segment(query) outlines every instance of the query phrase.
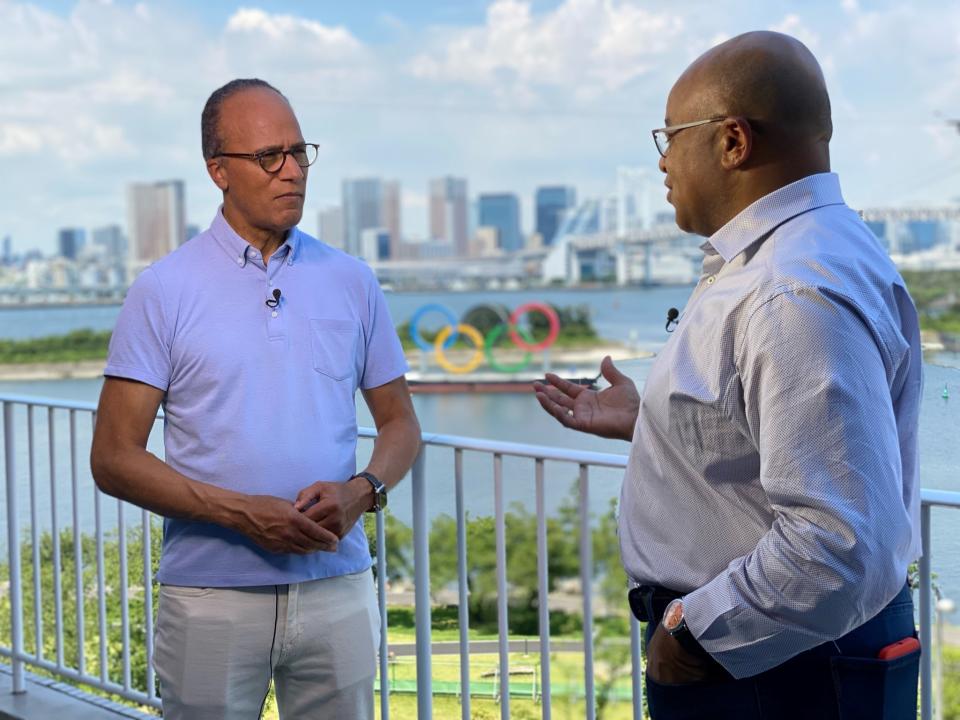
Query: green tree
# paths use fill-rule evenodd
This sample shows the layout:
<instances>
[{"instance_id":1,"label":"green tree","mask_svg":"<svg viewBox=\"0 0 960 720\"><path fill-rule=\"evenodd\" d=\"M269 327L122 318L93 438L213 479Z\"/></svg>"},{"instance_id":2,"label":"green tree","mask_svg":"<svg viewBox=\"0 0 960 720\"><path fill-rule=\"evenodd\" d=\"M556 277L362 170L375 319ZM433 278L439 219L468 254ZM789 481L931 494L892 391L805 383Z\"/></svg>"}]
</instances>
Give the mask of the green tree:
<instances>
[{"instance_id":1,"label":"green tree","mask_svg":"<svg viewBox=\"0 0 960 720\"><path fill-rule=\"evenodd\" d=\"M505 514L505 539L509 593L509 623L511 632L535 635L538 631L538 588L537 517L516 502ZM466 517L467 556L467 581L471 624L495 630L497 617L496 547L495 518L489 516L473 518ZM576 487L562 503L556 516L546 519L548 592L555 590L561 579L580 577L580 519ZM430 532L431 586L434 590L452 585L457 579L457 539L455 518L442 514L434 520ZM621 584L617 594L618 602L622 603L626 584L615 543L610 543L609 536L616 536L615 518L612 510L594 530L593 546L604 550L595 552L594 571L610 568L619 571ZM570 631L573 627L560 625L567 619L562 613L553 613L550 621L559 623L550 631Z\"/></svg>"},{"instance_id":2,"label":"green tree","mask_svg":"<svg viewBox=\"0 0 960 720\"><path fill-rule=\"evenodd\" d=\"M599 520L593 531L593 554L595 574L601 578L600 593L608 608L619 607L626 607L626 595L628 587L628 580L622 564L620 553L617 510L617 500L612 498L607 512Z\"/></svg>"},{"instance_id":3,"label":"green tree","mask_svg":"<svg viewBox=\"0 0 960 720\"><path fill-rule=\"evenodd\" d=\"M387 509L383 514L385 525L384 530L386 545L386 561L387 581L394 582L413 576L412 546L413 536L412 529L400 521ZM369 544L371 556L376 560L379 550L377 542L375 517L367 514L364 519L364 528ZM374 574L376 574L376 564L374 564Z\"/></svg>"},{"instance_id":4,"label":"green tree","mask_svg":"<svg viewBox=\"0 0 960 720\"><path fill-rule=\"evenodd\" d=\"M39 535L40 597L35 596L33 545L28 535L21 543L21 552L24 648L28 653L37 654L38 649L46 660L56 659L58 654L54 566L54 537L49 531ZM146 593L143 568L143 532L138 524L126 531L126 563L130 674L132 688L147 692L146 627ZM106 634L103 638L106 651L106 673L109 680L122 684L124 658L121 595L121 544L117 532L106 532L103 542L103 566ZM95 676L101 674L101 637L99 622L97 542L94 536L83 534L81 538L80 553L82 568L83 653L85 672ZM62 641L60 651L67 667L76 667L80 656L76 580L76 550L72 528L63 528L59 534ZM151 581L158 565L162 535L159 521L155 519L151 531L151 566L147 579ZM34 619L38 603L42 625L42 642L38 648ZM10 611L9 594L0 595L0 616L7 617ZM154 614L157 606L158 586L151 582L149 587ZM0 642L10 643L9 626L5 622L0 628ZM9 577L9 567L5 563L0 568L0 576ZM107 693L88 689L102 695Z\"/></svg>"},{"instance_id":5,"label":"green tree","mask_svg":"<svg viewBox=\"0 0 960 720\"><path fill-rule=\"evenodd\" d=\"M106 357L107 350L111 334L109 331L94 331L90 329L80 329L64 335L16 340L0 340L0 363L14 363L65 362L100 359Z\"/></svg>"}]
</instances>

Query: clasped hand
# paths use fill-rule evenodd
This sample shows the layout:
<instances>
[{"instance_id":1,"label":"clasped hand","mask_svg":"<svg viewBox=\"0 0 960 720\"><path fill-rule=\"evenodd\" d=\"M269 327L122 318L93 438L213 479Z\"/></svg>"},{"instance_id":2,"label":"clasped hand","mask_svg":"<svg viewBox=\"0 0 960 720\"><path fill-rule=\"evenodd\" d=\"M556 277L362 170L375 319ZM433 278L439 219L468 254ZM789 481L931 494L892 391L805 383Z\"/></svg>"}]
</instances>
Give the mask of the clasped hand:
<instances>
[{"instance_id":1,"label":"clasped hand","mask_svg":"<svg viewBox=\"0 0 960 720\"><path fill-rule=\"evenodd\" d=\"M370 487L368 483L352 481L341 483L320 481L301 490L294 502L277 497L265 495L249 496L242 514L241 530L264 549L276 553L308 554L319 551L336 552L340 539L347 534L370 504Z\"/></svg>"},{"instance_id":2,"label":"clasped hand","mask_svg":"<svg viewBox=\"0 0 960 720\"><path fill-rule=\"evenodd\" d=\"M301 490L294 502L294 507L308 518L342 538L347 534L361 516L370 507L372 487L364 480L355 478L344 483L319 481Z\"/></svg>"}]
</instances>

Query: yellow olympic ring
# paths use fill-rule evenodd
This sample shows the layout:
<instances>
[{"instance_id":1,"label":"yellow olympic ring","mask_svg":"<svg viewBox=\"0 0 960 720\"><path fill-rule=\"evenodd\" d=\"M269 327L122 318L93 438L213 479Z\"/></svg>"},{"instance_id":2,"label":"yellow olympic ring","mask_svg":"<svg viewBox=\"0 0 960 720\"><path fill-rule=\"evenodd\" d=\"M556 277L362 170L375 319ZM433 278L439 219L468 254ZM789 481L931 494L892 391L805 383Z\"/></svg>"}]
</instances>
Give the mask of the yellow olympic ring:
<instances>
[{"instance_id":1,"label":"yellow olympic ring","mask_svg":"<svg viewBox=\"0 0 960 720\"><path fill-rule=\"evenodd\" d=\"M451 325L446 325L439 332L435 340L434 347L437 364L449 372L459 374L471 372L482 364L484 357L484 340L482 335L475 327L465 324L458 324L455 329L470 339L475 346L474 354L468 362L459 366L452 364L446 357L444 350L444 344L455 328Z\"/></svg>"}]
</instances>

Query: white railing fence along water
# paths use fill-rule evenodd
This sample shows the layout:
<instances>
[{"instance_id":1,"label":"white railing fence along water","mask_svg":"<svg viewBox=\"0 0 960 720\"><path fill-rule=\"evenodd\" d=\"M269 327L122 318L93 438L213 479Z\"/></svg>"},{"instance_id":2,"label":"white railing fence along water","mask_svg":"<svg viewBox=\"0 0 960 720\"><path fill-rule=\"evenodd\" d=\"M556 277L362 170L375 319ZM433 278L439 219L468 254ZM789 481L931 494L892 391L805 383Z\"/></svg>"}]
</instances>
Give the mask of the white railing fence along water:
<instances>
[{"instance_id":1,"label":"white railing fence along water","mask_svg":"<svg viewBox=\"0 0 960 720\"><path fill-rule=\"evenodd\" d=\"M583 716L594 720L599 702L617 694L606 663L597 664L594 607L595 583L590 485L600 470L625 468L626 456L587 452L425 433L411 476L417 716L421 720L432 718L434 698L445 685L444 693L458 696L461 717L471 717L471 700L486 693L471 675L471 656L477 658L469 628L469 576L467 462L472 469L469 488L474 489L477 468L490 466L489 482L493 484L497 633L492 692L498 699L501 718L510 718L511 698L535 698L542 718L552 717L552 702L565 692L583 703ZM24 669L29 668L155 709L161 707L153 671L153 575L160 533L158 520L146 512L98 492L89 473L88 458L96 407L92 404L15 396L0 396L2 407L6 531L5 588L0 585L0 606L8 610L0 620L0 653L12 666L14 692L25 692ZM579 538L579 592L583 639L578 642L582 668L578 683L553 683L552 660L561 642L550 638L550 583L547 499L559 480L576 473ZM459 682L433 680L432 612L428 470L428 456L450 455L453 477L429 478L432 483L452 481L455 491L457 634ZM524 470L510 473L510 483L530 482L535 491L536 593L538 640L533 643L539 666L516 669L534 682L511 680L510 596L509 559L516 548L508 545L504 461ZM922 532L925 553L919 568L919 623L923 653L921 669L921 716L932 718L932 575L930 537L931 507L960 508L960 492L923 491ZM380 716L390 718L390 696L402 684L392 680L386 583L377 581L382 628L378 677ZM629 618L629 679L619 696L632 705L633 718L643 718L640 623ZM388 578L385 516L376 515L376 572L378 579ZM376 435L373 430L361 427L360 435L366 443ZM159 429L154 427L150 449L159 448ZM626 612L625 587L621 612Z\"/></svg>"}]
</instances>

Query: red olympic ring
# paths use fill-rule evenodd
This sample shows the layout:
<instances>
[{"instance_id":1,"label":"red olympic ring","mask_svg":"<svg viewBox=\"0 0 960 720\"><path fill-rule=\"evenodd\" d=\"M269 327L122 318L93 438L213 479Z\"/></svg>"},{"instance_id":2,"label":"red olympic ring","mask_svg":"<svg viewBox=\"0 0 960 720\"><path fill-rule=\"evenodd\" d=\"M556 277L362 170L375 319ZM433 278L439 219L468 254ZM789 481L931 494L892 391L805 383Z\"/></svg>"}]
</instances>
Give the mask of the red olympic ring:
<instances>
[{"instance_id":1,"label":"red olympic ring","mask_svg":"<svg viewBox=\"0 0 960 720\"><path fill-rule=\"evenodd\" d=\"M513 343L518 347L529 352L533 352L545 349L554 344L560 332L560 320L555 310L548 304L541 302L529 302L519 306L509 317L509 335ZM539 311L547 318L549 325L549 331L547 337L539 343L535 344L527 343L517 330L517 325L520 318L525 314L534 311Z\"/></svg>"}]
</instances>

